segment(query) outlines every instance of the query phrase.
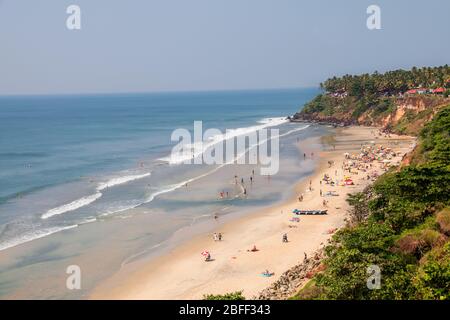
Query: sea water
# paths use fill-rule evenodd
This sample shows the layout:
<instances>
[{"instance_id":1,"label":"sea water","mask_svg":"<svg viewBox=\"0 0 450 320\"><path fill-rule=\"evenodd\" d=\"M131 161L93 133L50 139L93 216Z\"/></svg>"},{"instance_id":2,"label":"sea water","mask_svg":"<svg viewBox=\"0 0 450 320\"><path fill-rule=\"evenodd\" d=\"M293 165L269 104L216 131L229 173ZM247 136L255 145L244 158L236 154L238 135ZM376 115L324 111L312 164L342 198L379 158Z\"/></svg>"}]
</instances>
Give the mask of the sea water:
<instances>
[{"instance_id":1,"label":"sea water","mask_svg":"<svg viewBox=\"0 0 450 320\"><path fill-rule=\"evenodd\" d=\"M238 212L249 211L281 201L288 196L289 187L314 168L313 162L300 162L298 143L308 138L322 136L326 130L319 126L289 123L284 119L298 110L317 93L318 89L292 89L284 90L95 95L26 96L0 97L0 297L45 298L83 298L101 280L118 270L125 264L147 254L160 247L178 232L188 229L213 216L231 216ZM187 165L177 161L171 161L170 152L176 142L171 141L171 133L178 128L193 129L194 121L203 121L203 129L216 128L235 137L264 128L276 128L280 130L280 172L270 179L256 174L251 184L249 178L253 170L258 171L258 165ZM65 285L67 265L79 265L84 275L83 289L78 291L68 291ZM242 185L235 182L235 176L245 179L247 196L242 198ZM230 194L224 200L219 196L221 192ZM220 142L222 138L216 136L214 142Z\"/></svg>"}]
</instances>

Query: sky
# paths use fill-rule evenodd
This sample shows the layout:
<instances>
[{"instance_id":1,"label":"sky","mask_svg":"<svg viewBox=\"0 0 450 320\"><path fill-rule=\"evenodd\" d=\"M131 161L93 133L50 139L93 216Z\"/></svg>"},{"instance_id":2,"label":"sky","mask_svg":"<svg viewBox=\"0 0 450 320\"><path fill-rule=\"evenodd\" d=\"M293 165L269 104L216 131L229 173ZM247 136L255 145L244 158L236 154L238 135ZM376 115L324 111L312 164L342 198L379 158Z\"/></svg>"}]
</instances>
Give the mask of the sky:
<instances>
[{"instance_id":1,"label":"sky","mask_svg":"<svg viewBox=\"0 0 450 320\"><path fill-rule=\"evenodd\" d=\"M0 0L0 94L43 94L178 91L190 91L314 87L327 78L336 75L383 71L416 66L434 66L450 64L450 42L448 38L450 30L450 1L446 0L308 0L38 0ZM73 3L81 7L81 30L70 30L66 27L67 7ZM381 30L369 30L366 25L368 5L377 4L381 10Z\"/></svg>"}]
</instances>

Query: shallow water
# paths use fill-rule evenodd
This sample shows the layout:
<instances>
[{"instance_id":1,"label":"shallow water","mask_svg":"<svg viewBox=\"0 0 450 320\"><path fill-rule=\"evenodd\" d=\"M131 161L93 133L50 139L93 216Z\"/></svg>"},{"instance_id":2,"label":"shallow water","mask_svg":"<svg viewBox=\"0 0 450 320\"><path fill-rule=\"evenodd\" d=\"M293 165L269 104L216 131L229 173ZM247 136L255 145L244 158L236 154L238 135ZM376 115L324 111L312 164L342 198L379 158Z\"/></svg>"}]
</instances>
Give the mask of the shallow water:
<instances>
[{"instance_id":1,"label":"shallow water","mask_svg":"<svg viewBox=\"0 0 450 320\"><path fill-rule=\"evenodd\" d=\"M304 124L277 123L275 127L280 129L280 172L270 179L259 175L257 165L174 165L164 161L171 149L170 134L173 129L180 127L191 129L194 120L203 120L205 128L233 129L242 132L267 125L268 119L293 114L302 103L315 94L316 90L267 91L111 96L18 97L0 98L0 114L2 133L0 160L1 195L4 201L0 205L0 297L43 298L81 298L86 296L92 287L127 263L163 248L175 232L192 228L204 221L211 220L213 215L231 216L281 201L290 195L292 185L313 170L315 163L300 160L297 144L308 138L324 135L327 128L316 126L304 128ZM74 264L80 266L82 271L82 290L66 290L66 267ZM234 175L244 178L248 197L242 197L242 187L235 183ZM257 173L252 184L249 179L253 169ZM220 191L230 195L224 199L219 198Z\"/></svg>"}]
</instances>

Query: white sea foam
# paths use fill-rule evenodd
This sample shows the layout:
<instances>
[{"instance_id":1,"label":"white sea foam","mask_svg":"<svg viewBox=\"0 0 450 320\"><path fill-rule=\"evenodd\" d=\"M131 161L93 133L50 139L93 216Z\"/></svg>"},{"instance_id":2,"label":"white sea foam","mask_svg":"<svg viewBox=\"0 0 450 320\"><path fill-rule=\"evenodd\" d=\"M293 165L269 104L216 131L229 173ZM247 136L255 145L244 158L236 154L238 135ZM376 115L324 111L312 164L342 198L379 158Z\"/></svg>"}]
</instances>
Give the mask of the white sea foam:
<instances>
[{"instance_id":1,"label":"white sea foam","mask_svg":"<svg viewBox=\"0 0 450 320\"><path fill-rule=\"evenodd\" d=\"M131 175L116 177L109 180L105 182L99 184L96 189L97 193L87 196L81 198L69 203L49 210L40 217L43 219L47 219L53 216L58 215L81 208L92 203L98 199L103 195L100 191L115 186L123 184L139 179L150 176L151 173L144 173L146 174L135 175Z\"/></svg>"},{"instance_id":2,"label":"white sea foam","mask_svg":"<svg viewBox=\"0 0 450 320\"><path fill-rule=\"evenodd\" d=\"M215 172L221 168L225 166L233 163L241 157L245 156L246 153L256 147L274 138L273 136L269 138L261 141L257 144L253 145L230 161L214 168L214 169L195 177L181 182L177 184L171 185L164 188L149 195L148 199L143 203L147 203L153 201L155 197L162 194L174 191L186 185L209 175ZM291 130L279 135L279 137L283 137L293 133L307 129L310 126L309 125Z\"/></svg>"},{"instance_id":3,"label":"white sea foam","mask_svg":"<svg viewBox=\"0 0 450 320\"><path fill-rule=\"evenodd\" d=\"M79 225L80 225L96 222L97 220L97 218L95 217L90 217L80 222Z\"/></svg>"},{"instance_id":4,"label":"white sea foam","mask_svg":"<svg viewBox=\"0 0 450 320\"><path fill-rule=\"evenodd\" d=\"M42 219L47 219L53 216L75 210L87 205L95 201L102 196L101 190L149 176L152 173L146 173L139 175L130 175L114 178L102 183L97 186L97 193L89 196L84 197L69 203L50 210L41 216ZM174 191L187 184L209 175L215 172L224 166L234 163L238 159L244 156L247 152L275 137L271 137L265 140L261 141L250 147L230 161L217 167L210 171L203 174L176 184L167 186L150 194L144 201L118 207L113 210L109 210L101 215L106 216L118 213L135 208L143 204L151 202L157 196ZM246 134L255 130L259 130L268 126L276 126L286 122L285 118L269 118L260 120L261 125L244 128L236 129L229 131L224 135L212 137L212 141L210 145L241 135ZM303 127L294 129L279 135L279 137L286 136L295 132L303 130L309 127L309 124Z\"/></svg>"},{"instance_id":5,"label":"white sea foam","mask_svg":"<svg viewBox=\"0 0 450 320\"><path fill-rule=\"evenodd\" d=\"M47 219L53 216L62 214L71 211L78 209L91 203L95 201L102 196L102 193L98 192L98 193L83 197L72 202L55 208L49 210L44 214L40 217L43 219Z\"/></svg>"},{"instance_id":6,"label":"white sea foam","mask_svg":"<svg viewBox=\"0 0 450 320\"><path fill-rule=\"evenodd\" d=\"M113 204L112 208L104 209L104 212L99 216L104 217L118 213L128 210L133 209L145 203L145 201L139 200L130 200L128 201L121 202L118 204Z\"/></svg>"},{"instance_id":7,"label":"white sea foam","mask_svg":"<svg viewBox=\"0 0 450 320\"><path fill-rule=\"evenodd\" d=\"M32 241L62 231L75 228L79 225L71 225L73 226L61 227L56 227L39 230L32 231L24 234L18 237L10 239L0 243L0 251L20 245L24 243Z\"/></svg>"},{"instance_id":8,"label":"white sea foam","mask_svg":"<svg viewBox=\"0 0 450 320\"><path fill-rule=\"evenodd\" d=\"M98 185L97 187L97 191L101 191L107 188L113 187L114 186L119 185L132 181L140 179L147 177L151 175L151 173L146 173L144 174L136 175L132 175L117 177L111 179L105 182Z\"/></svg>"},{"instance_id":9,"label":"white sea foam","mask_svg":"<svg viewBox=\"0 0 450 320\"><path fill-rule=\"evenodd\" d=\"M180 164L184 162L200 156L209 148L215 145L236 137L249 134L266 128L280 125L285 123L289 121L284 117L278 117L274 118L265 118L258 121L259 125L233 129L229 129L224 133L210 137L206 141L183 145L185 150L189 150L192 152L187 152L183 154L172 154L159 160L167 162L170 164Z\"/></svg>"},{"instance_id":10,"label":"white sea foam","mask_svg":"<svg viewBox=\"0 0 450 320\"><path fill-rule=\"evenodd\" d=\"M41 216L42 219L47 219L53 216L75 210L87 205L95 201L102 196L101 190L139 179L149 176L152 173L144 173L146 174L134 175L129 175L120 177L116 177L102 183L97 186L97 193L89 196L84 197L69 203L50 210ZM224 166L234 163L238 159L244 156L250 150L274 138L273 137L257 142L259 143L250 147L230 161L217 167L210 171L203 174L176 184L167 186L148 195L144 201L118 207L113 210L109 210L101 216L106 216L118 213L135 208L143 204L153 201L157 196L177 190L187 184L209 175L215 172ZM254 126L243 128L228 130L226 134L214 136L210 139L209 146L226 140L271 126L281 125L287 121L285 118L267 118L260 121L261 125ZM281 137L303 130L309 127L309 125L303 127L294 129L279 135Z\"/></svg>"},{"instance_id":11,"label":"white sea foam","mask_svg":"<svg viewBox=\"0 0 450 320\"><path fill-rule=\"evenodd\" d=\"M146 203L153 201L157 196L174 191L186 185L209 175L215 172L221 168L232 163L242 156L251 149L266 142L275 137L271 137L263 141L259 141L259 143L248 148L244 153L237 155L233 161L223 164L203 174L176 184L170 185L150 194L144 201L122 206L115 210L112 210L102 215L107 215L120 212L134 208ZM48 236L55 233L77 227L82 224L91 223L98 220L94 217L90 217L78 224L65 227L58 227L48 228L27 233L19 237L13 238L4 242L0 243L0 251L31 241ZM92 195L81 198L70 203L50 210L41 216L42 219L46 219L56 215L75 210L81 207L89 204L95 201L102 196L102 192L98 192ZM101 184L97 188L98 191L103 190L106 188L125 183L138 179L146 177L150 175L150 173L139 175L132 175L121 177L111 179ZM278 136L281 137L306 129L309 125L291 130ZM261 123L276 123L271 120L261 120Z\"/></svg>"},{"instance_id":12,"label":"white sea foam","mask_svg":"<svg viewBox=\"0 0 450 320\"><path fill-rule=\"evenodd\" d=\"M152 201L158 196L162 194L171 192L193 181L198 179L211 173L212 172L207 173L199 176L182 182L177 184L166 186L150 194L142 201L132 204L126 205L122 205L118 206L111 210L108 210L100 215L103 217L109 216L115 214L128 210L130 210Z\"/></svg>"}]
</instances>

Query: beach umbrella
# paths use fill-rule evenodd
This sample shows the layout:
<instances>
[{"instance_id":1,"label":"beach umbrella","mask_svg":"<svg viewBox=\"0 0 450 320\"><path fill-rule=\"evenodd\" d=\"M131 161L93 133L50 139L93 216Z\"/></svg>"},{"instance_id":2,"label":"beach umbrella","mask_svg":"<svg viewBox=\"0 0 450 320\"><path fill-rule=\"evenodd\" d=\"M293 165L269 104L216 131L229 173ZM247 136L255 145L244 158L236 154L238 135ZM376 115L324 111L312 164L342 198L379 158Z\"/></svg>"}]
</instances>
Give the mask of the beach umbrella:
<instances>
[{"instance_id":1,"label":"beach umbrella","mask_svg":"<svg viewBox=\"0 0 450 320\"><path fill-rule=\"evenodd\" d=\"M205 250L206 251L201 252L201 255L206 256L208 256L210 253L209 252Z\"/></svg>"}]
</instances>

